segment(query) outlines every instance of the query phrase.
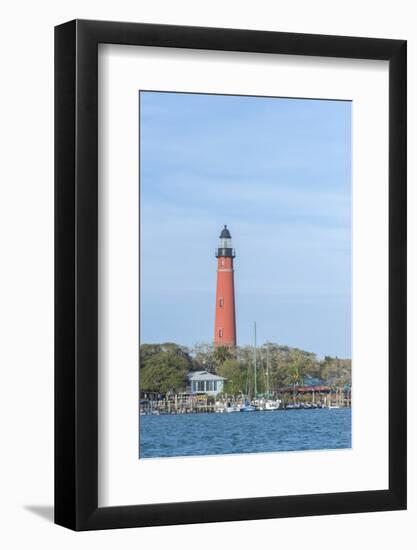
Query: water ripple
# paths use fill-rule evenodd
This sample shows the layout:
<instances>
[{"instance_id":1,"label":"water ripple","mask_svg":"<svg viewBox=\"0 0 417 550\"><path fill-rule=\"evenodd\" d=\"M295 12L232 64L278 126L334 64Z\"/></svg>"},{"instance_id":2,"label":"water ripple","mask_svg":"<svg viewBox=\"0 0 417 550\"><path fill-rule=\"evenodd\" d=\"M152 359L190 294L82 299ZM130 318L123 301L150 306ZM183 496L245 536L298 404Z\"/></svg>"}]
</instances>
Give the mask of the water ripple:
<instances>
[{"instance_id":1,"label":"water ripple","mask_svg":"<svg viewBox=\"0 0 417 550\"><path fill-rule=\"evenodd\" d=\"M146 458L267 452L351 448L351 409L316 409L316 410L274 411L247 413L217 414L209 413L178 415L140 416L140 458Z\"/></svg>"}]
</instances>

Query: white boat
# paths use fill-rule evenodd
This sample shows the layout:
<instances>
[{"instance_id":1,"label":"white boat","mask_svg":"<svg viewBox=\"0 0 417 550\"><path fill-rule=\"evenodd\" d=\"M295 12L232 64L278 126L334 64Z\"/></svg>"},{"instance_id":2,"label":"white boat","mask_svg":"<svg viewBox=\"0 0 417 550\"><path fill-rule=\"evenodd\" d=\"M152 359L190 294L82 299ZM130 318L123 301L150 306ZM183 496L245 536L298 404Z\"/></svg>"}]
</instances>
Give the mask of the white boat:
<instances>
[{"instance_id":1,"label":"white boat","mask_svg":"<svg viewBox=\"0 0 417 550\"><path fill-rule=\"evenodd\" d=\"M275 401L271 400L267 400L264 404L264 410L270 410L268 411L274 410L278 410L280 405L280 401L279 400Z\"/></svg>"},{"instance_id":2,"label":"white boat","mask_svg":"<svg viewBox=\"0 0 417 550\"><path fill-rule=\"evenodd\" d=\"M240 412L240 408L238 404L233 402L221 402L219 401L215 403L215 409L214 409L216 413L227 413Z\"/></svg>"},{"instance_id":3,"label":"white boat","mask_svg":"<svg viewBox=\"0 0 417 550\"><path fill-rule=\"evenodd\" d=\"M240 408L238 404L234 403L227 403L225 410L228 413L240 412Z\"/></svg>"},{"instance_id":4,"label":"white boat","mask_svg":"<svg viewBox=\"0 0 417 550\"><path fill-rule=\"evenodd\" d=\"M244 405L240 407L240 412L252 412L256 411L256 407L251 404L250 401L245 401Z\"/></svg>"}]
</instances>

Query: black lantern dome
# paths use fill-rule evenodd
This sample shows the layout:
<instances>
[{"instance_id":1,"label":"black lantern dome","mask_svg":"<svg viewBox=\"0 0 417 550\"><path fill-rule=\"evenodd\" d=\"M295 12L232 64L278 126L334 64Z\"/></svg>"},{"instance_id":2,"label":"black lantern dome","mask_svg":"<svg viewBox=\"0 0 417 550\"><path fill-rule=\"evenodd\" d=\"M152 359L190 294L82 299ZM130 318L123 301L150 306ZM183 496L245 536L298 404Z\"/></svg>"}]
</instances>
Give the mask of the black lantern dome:
<instances>
[{"instance_id":1,"label":"black lantern dome","mask_svg":"<svg viewBox=\"0 0 417 550\"><path fill-rule=\"evenodd\" d=\"M231 235L229 229L228 230L227 225L224 225L224 227L221 232L220 237L220 239L224 239L225 238L230 239L231 237Z\"/></svg>"},{"instance_id":2,"label":"black lantern dome","mask_svg":"<svg viewBox=\"0 0 417 550\"><path fill-rule=\"evenodd\" d=\"M235 258L235 252L232 247L231 240L231 235L229 230L225 224L220 234L218 247L216 250L216 257L228 257Z\"/></svg>"}]
</instances>

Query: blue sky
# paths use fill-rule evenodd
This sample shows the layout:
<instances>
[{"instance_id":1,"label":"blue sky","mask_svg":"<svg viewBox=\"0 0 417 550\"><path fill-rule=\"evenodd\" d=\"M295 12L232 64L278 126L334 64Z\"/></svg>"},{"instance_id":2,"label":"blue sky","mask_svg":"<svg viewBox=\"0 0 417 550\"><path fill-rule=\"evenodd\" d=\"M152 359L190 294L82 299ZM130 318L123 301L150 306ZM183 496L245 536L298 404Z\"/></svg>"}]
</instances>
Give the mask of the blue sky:
<instances>
[{"instance_id":1,"label":"blue sky","mask_svg":"<svg viewBox=\"0 0 417 550\"><path fill-rule=\"evenodd\" d=\"M351 357L351 102L147 92L140 92L141 277L141 343L172 341L185 345L212 341L214 328L216 261L214 252L223 224L228 224L236 251L235 270L237 337L239 345L252 344L253 321L257 322L258 343L273 342L299 347L323 355Z\"/></svg>"}]
</instances>

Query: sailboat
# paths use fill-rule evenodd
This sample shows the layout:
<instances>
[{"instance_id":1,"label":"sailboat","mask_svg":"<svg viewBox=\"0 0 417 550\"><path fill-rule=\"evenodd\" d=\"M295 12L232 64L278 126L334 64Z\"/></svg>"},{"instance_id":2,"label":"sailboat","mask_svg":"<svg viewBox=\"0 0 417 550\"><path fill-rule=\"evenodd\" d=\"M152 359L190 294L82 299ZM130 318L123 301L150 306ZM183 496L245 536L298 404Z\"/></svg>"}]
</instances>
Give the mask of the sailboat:
<instances>
[{"instance_id":1,"label":"sailboat","mask_svg":"<svg viewBox=\"0 0 417 550\"><path fill-rule=\"evenodd\" d=\"M270 410L268 411L274 410L278 410L280 405L281 404L277 401L269 400L267 401L266 401L264 406L264 410Z\"/></svg>"},{"instance_id":2,"label":"sailboat","mask_svg":"<svg viewBox=\"0 0 417 550\"><path fill-rule=\"evenodd\" d=\"M267 343L266 352L266 385L267 393L266 391L267 399L263 405L263 410L270 411L278 410L281 402L280 400L273 401L275 400L270 399L269 373L269 347Z\"/></svg>"},{"instance_id":3,"label":"sailboat","mask_svg":"<svg viewBox=\"0 0 417 550\"><path fill-rule=\"evenodd\" d=\"M244 404L243 405L240 409L240 412L252 412L256 411L256 407L251 404L249 400L245 400Z\"/></svg>"},{"instance_id":4,"label":"sailboat","mask_svg":"<svg viewBox=\"0 0 417 550\"><path fill-rule=\"evenodd\" d=\"M256 321L254 324L254 395L256 399L257 390L256 375L257 366L256 345ZM240 409L241 412L253 412L257 410L257 408L253 405L252 404L250 400L250 396L249 395L249 399L246 399Z\"/></svg>"}]
</instances>

